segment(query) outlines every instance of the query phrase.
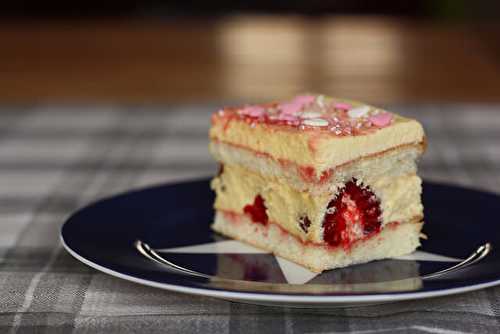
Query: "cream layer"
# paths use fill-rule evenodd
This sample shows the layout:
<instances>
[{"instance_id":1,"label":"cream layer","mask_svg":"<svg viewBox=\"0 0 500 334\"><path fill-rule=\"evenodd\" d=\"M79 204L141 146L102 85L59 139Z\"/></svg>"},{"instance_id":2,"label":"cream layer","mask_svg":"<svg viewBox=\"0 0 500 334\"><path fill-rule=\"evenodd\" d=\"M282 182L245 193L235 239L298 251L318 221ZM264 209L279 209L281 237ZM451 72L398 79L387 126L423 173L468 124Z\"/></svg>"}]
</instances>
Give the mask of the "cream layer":
<instances>
[{"instance_id":1,"label":"cream layer","mask_svg":"<svg viewBox=\"0 0 500 334\"><path fill-rule=\"evenodd\" d=\"M423 145L406 145L391 149L382 153L378 153L352 161L328 170L317 178L312 166L302 166L288 161L278 160L271 156L250 150L250 149L212 140L209 146L210 151L216 160L223 164L234 165L239 165L249 170L268 178L272 178L288 184L300 191L308 191L314 194L325 192L336 193L337 189L349 180L355 178L369 182L382 176L393 177L409 174L415 174L417 170L416 160L422 154L424 149Z\"/></svg>"},{"instance_id":2,"label":"cream layer","mask_svg":"<svg viewBox=\"0 0 500 334\"><path fill-rule=\"evenodd\" d=\"M301 131L271 124L259 123L250 124L243 120L214 115L212 122L212 126L209 133L211 141L221 141L226 143L245 147L260 153L270 155L277 160L283 159L304 166L313 166L317 178L324 171L347 162L403 145L412 144L422 144L425 138L423 128L417 121L396 115L391 125L366 134L353 136L336 136L327 131Z\"/></svg>"},{"instance_id":3,"label":"cream layer","mask_svg":"<svg viewBox=\"0 0 500 334\"><path fill-rule=\"evenodd\" d=\"M269 219L278 224L284 229L302 240L317 243L323 242L323 231L322 224L328 204L334 198L343 185L337 185L335 192L312 193L298 190L288 184L286 179L270 179L239 166L226 164L221 175L214 178L211 184L217 195L214 205L215 209L243 214L245 206L253 203L256 196L259 195L263 197ZM421 179L414 173L397 176L382 176L372 179L367 174L365 178L360 177L358 181L361 185L368 186L379 199L382 213L382 227L389 222L403 222L423 216L423 207L420 200L421 190ZM311 224L306 232L300 228L299 219L307 216Z\"/></svg>"}]
</instances>

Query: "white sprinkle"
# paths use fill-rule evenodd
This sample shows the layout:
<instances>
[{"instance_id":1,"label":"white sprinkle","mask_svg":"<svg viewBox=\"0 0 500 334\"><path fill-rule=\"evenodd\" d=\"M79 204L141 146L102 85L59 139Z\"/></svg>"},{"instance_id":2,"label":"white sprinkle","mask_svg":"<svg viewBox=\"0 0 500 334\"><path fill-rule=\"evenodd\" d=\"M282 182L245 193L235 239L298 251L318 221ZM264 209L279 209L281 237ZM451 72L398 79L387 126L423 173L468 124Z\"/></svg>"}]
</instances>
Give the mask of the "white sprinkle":
<instances>
[{"instance_id":1,"label":"white sprinkle","mask_svg":"<svg viewBox=\"0 0 500 334\"><path fill-rule=\"evenodd\" d=\"M325 104L325 96L323 95L319 95L317 98L316 103L317 101L318 106L321 106L319 107L324 108Z\"/></svg>"},{"instance_id":2,"label":"white sprinkle","mask_svg":"<svg viewBox=\"0 0 500 334\"><path fill-rule=\"evenodd\" d=\"M322 115L321 113L312 111L308 111L310 112L303 112L300 116L301 118L306 119L311 119L321 117Z\"/></svg>"},{"instance_id":3,"label":"white sprinkle","mask_svg":"<svg viewBox=\"0 0 500 334\"><path fill-rule=\"evenodd\" d=\"M370 107L368 106L362 106L349 110L348 112L348 116L352 118L357 118L365 116L370 111Z\"/></svg>"},{"instance_id":4,"label":"white sprinkle","mask_svg":"<svg viewBox=\"0 0 500 334\"><path fill-rule=\"evenodd\" d=\"M316 127L320 127L327 126L329 125L328 121L325 120L320 118L314 118L312 119L307 119L302 122L304 125Z\"/></svg>"}]
</instances>

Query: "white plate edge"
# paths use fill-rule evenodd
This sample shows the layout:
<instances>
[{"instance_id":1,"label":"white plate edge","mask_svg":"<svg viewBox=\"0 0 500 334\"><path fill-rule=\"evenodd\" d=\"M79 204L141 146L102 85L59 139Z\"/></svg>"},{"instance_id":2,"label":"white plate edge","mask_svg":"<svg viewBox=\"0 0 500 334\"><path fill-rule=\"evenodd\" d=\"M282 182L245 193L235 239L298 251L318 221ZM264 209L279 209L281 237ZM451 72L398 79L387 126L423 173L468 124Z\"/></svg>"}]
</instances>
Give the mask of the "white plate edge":
<instances>
[{"instance_id":1,"label":"white plate edge","mask_svg":"<svg viewBox=\"0 0 500 334\"><path fill-rule=\"evenodd\" d=\"M395 302L399 301L423 299L451 295L473 291L495 286L500 284L500 279L494 281L462 287L432 291L395 294L360 295L352 296L311 296L289 295L279 295L260 293L237 292L187 287L164 283L160 283L131 276L109 269L84 258L70 248L65 242L61 231L60 236L60 240L63 246L74 258L87 265L104 273L132 282L161 289L195 295L226 299L250 301L271 302L302 303L309 303L321 305L328 304L359 303Z\"/></svg>"}]
</instances>

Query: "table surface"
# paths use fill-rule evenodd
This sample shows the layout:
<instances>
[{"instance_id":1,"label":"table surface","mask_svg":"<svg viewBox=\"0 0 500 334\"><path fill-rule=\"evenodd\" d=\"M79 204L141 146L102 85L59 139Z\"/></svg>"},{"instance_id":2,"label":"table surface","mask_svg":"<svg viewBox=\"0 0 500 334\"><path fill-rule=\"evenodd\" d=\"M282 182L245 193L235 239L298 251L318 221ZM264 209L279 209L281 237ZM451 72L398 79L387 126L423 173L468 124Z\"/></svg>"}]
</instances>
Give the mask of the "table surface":
<instances>
[{"instance_id":1,"label":"table surface","mask_svg":"<svg viewBox=\"0 0 500 334\"><path fill-rule=\"evenodd\" d=\"M29 107L0 107L0 332L10 332L141 333L187 332L192 333L347 333L498 333L500 322L500 287L452 296L362 308L306 310L255 306L164 291L128 282L96 271L73 259L60 245L58 233L62 223L76 209L100 198L131 189L164 182L172 182L215 174L216 166L207 151L207 131L210 113L219 105L139 106L68 106L43 104ZM451 105L394 105L391 109L408 116L418 117L426 128L429 146L421 165L420 172L425 179L452 183L500 192L500 105L455 104Z\"/></svg>"},{"instance_id":2,"label":"table surface","mask_svg":"<svg viewBox=\"0 0 500 334\"><path fill-rule=\"evenodd\" d=\"M311 91L364 100L374 103L430 101L500 102L500 24L439 22L377 17L367 17L227 16L213 19L130 20L32 21L0 21L0 103L24 103L54 101L143 103L236 100L248 101L287 97L300 91Z\"/></svg>"}]
</instances>

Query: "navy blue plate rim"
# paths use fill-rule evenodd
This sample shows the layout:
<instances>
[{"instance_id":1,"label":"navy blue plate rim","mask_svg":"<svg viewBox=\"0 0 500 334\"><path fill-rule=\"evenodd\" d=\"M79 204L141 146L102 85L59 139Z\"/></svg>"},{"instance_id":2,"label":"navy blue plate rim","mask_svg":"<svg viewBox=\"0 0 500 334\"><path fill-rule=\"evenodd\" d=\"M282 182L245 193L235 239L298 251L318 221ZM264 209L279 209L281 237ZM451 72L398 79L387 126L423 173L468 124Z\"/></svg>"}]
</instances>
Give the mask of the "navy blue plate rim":
<instances>
[{"instance_id":1,"label":"navy blue plate rim","mask_svg":"<svg viewBox=\"0 0 500 334\"><path fill-rule=\"evenodd\" d=\"M118 204L117 208L121 208L119 201L132 201L137 197L145 197L146 203L149 196L155 196L162 192L175 194L181 192L183 188L192 188L201 192L200 196L201 202L205 196L205 202L202 209L206 210L212 205L208 187L208 179L204 178L198 180L148 187L105 198L90 204L71 215L61 228L61 242L71 255L91 267L114 276L138 283L164 289L207 296L241 300L313 303L358 302L379 302L434 297L476 290L500 284L500 270L478 277L470 276L440 280L436 284L432 282L418 291L409 291L339 292L313 292L298 288L284 291L269 289L269 285L274 286L291 286L286 284L251 282L240 282L235 286L218 285L206 279L177 274L163 270L140 256L132 246L123 253L114 254L114 256L130 257L132 266L124 266L92 253L92 249L85 249L85 243L80 243L72 228L79 224L80 231L85 229L84 223L89 223L97 212L111 203ZM488 205L500 203L498 195L468 188L440 183L425 182L424 189L424 206L426 192L444 191L471 196L479 196L478 202L488 199ZM494 250L493 263L499 263L495 245L499 244L495 238L493 242ZM469 248L459 255L463 256L473 250ZM99 233L99 226L94 222L93 228L98 228L94 232ZM474 245L478 246L483 240L478 240ZM134 265L135 260L142 263L138 266ZM180 198L185 198L187 194L182 194ZM211 221L206 221L207 227ZM486 265L482 263L473 266ZM104 222L102 226L108 225ZM261 288L267 286L266 290Z\"/></svg>"}]
</instances>

